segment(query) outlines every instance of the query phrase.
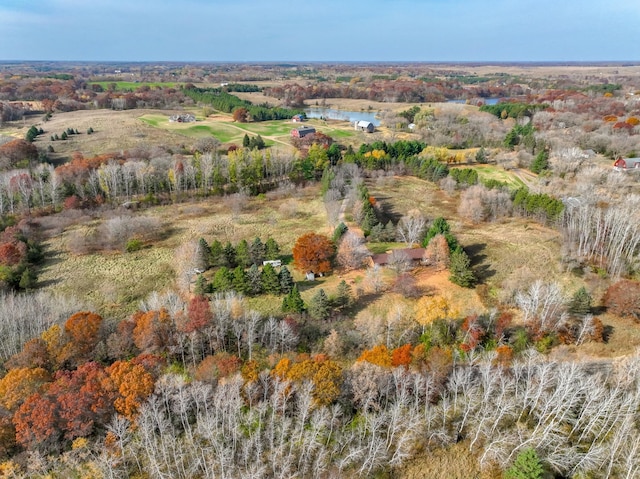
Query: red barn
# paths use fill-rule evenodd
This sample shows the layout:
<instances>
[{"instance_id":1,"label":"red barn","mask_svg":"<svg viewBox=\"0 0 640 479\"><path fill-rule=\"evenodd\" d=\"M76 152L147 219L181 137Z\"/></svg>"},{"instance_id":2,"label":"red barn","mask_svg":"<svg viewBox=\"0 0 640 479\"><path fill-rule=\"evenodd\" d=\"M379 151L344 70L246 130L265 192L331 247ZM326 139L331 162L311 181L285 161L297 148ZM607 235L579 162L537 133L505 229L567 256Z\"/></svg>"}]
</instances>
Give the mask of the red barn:
<instances>
[{"instance_id":1,"label":"red barn","mask_svg":"<svg viewBox=\"0 0 640 479\"><path fill-rule=\"evenodd\" d=\"M631 169L636 169L640 170L640 158L625 158L619 157L613 164L614 169L621 171L625 171Z\"/></svg>"},{"instance_id":2,"label":"red barn","mask_svg":"<svg viewBox=\"0 0 640 479\"><path fill-rule=\"evenodd\" d=\"M291 137L296 138L302 138L306 136L311 134L315 134L316 132L315 128L306 126L304 127L300 127L296 129L291 130Z\"/></svg>"}]
</instances>

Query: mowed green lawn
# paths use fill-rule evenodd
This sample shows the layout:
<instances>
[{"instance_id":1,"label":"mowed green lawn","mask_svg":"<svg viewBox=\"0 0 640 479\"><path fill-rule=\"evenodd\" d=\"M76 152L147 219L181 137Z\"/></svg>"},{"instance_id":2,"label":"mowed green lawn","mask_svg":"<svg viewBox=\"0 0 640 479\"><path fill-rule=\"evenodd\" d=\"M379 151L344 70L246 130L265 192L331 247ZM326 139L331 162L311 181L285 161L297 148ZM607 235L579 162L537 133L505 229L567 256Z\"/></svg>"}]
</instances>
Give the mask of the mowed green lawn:
<instances>
[{"instance_id":1,"label":"mowed green lawn","mask_svg":"<svg viewBox=\"0 0 640 479\"><path fill-rule=\"evenodd\" d=\"M472 166L478 173L480 181L495 180L505 183L511 188L515 189L526 186L524 182L514 174L503 169L502 167L490 165L481 165L477 166Z\"/></svg>"},{"instance_id":2,"label":"mowed green lawn","mask_svg":"<svg viewBox=\"0 0 640 479\"><path fill-rule=\"evenodd\" d=\"M111 84L116 84L116 91L134 91L138 89L143 86L148 86L152 88L158 86L171 88L181 85L173 82L141 82L113 81L93 81L87 83L90 85L100 85L103 89L107 90Z\"/></svg>"},{"instance_id":3,"label":"mowed green lawn","mask_svg":"<svg viewBox=\"0 0 640 479\"><path fill-rule=\"evenodd\" d=\"M168 130L192 138L199 138L213 136L223 143L230 143L241 144L245 133L250 136L261 135L264 139L267 146L274 145L273 139L288 142L291 130L299 126L287 120L279 120L250 123L241 123L225 121L219 121L212 119L200 119L195 123L188 123L170 122L167 115L148 114L140 117L140 120L153 127ZM317 126L317 130L334 138L343 138L353 136L354 131L318 126L310 122L310 126Z\"/></svg>"}]
</instances>

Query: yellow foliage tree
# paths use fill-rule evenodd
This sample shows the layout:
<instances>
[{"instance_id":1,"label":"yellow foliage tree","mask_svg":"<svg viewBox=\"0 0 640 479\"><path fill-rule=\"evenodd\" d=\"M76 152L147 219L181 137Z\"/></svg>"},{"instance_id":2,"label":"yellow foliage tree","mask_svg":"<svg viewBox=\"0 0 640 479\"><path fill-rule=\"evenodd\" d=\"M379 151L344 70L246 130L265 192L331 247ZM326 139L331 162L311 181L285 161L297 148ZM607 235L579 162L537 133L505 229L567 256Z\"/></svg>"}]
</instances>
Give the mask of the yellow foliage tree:
<instances>
[{"instance_id":1,"label":"yellow foliage tree","mask_svg":"<svg viewBox=\"0 0 640 479\"><path fill-rule=\"evenodd\" d=\"M19 368L10 370L0 381L0 405L9 411L13 411L19 407L28 397L37 392L47 383L51 381L51 377L47 371L41 368Z\"/></svg>"},{"instance_id":2,"label":"yellow foliage tree","mask_svg":"<svg viewBox=\"0 0 640 479\"><path fill-rule=\"evenodd\" d=\"M426 296L421 298L417 303L415 316L416 320L424 329L438 319L449 319L457 317L459 314L459 310L452 304L450 299L442 295L437 295L435 296Z\"/></svg>"}]
</instances>

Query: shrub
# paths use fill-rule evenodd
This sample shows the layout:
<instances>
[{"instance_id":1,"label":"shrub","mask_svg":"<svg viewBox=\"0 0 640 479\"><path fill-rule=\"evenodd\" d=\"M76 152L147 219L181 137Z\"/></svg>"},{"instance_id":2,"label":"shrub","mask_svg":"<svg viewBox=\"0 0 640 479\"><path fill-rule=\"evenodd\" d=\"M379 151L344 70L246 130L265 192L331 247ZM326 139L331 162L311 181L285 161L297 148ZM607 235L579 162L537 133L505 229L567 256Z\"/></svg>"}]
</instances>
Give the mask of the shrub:
<instances>
[{"instance_id":1,"label":"shrub","mask_svg":"<svg viewBox=\"0 0 640 479\"><path fill-rule=\"evenodd\" d=\"M143 242L139 239L135 238L127 241L125 247L125 251L129 253L133 252L138 251L143 248Z\"/></svg>"}]
</instances>

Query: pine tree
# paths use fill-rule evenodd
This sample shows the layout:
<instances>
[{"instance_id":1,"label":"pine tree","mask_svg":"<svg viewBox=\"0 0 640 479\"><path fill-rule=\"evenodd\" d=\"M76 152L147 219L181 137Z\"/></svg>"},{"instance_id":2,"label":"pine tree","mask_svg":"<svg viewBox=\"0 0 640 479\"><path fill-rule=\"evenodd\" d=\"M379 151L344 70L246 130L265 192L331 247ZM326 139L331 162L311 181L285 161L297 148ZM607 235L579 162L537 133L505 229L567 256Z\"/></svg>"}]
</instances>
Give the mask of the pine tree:
<instances>
[{"instance_id":1,"label":"pine tree","mask_svg":"<svg viewBox=\"0 0 640 479\"><path fill-rule=\"evenodd\" d=\"M292 276L290 272L286 266L282 266L282 267L279 273L280 291L284 294L289 294L294 286L294 281Z\"/></svg>"},{"instance_id":2,"label":"pine tree","mask_svg":"<svg viewBox=\"0 0 640 479\"><path fill-rule=\"evenodd\" d=\"M468 256L460 246L452 252L450 260L450 275L449 280L457 285L468 288L473 287L476 282L475 276L470 266L470 260Z\"/></svg>"},{"instance_id":3,"label":"pine tree","mask_svg":"<svg viewBox=\"0 0 640 479\"><path fill-rule=\"evenodd\" d=\"M576 291L569 303L568 308L570 312L574 314L583 316L589 314L591 310L592 301L592 297L588 292L585 287L582 287Z\"/></svg>"},{"instance_id":4,"label":"pine tree","mask_svg":"<svg viewBox=\"0 0 640 479\"><path fill-rule=\"evenodd\" d=\"M481 147L476 154L475 159L476 163L487 163L487 156L484 147Z\"/></svg>"},{"instance_id":5,"label":"pine tree","mask_svg":"<svg viewBox=\"0 0 640 479\"><path fill-rule=\"evenodd\" d=\"M232 246L230 242L227 242L223 248L224 262L223 266L230 268L234 268L237 266L236 253L236 249Z\"/></svg>"},{"instance_id":6,"label":"pine tree","mask_svg":"<svg viewBox=\"0 0 640 479\"><path fill-rule=\"evenodd\" d=\"M228 291L232 289L232 276L230 270L226 267L223 266L218 269L215 274L213 280L213 287L215 291L219 292L223 292Z\"/></svg>"},{"instance_id":7,"label":"pine tree","mask_svg":"<svg viewBox=\"0 0 640 479\"><path fill-rule=\"evenodd\" d=\"M210 286L204 276L200 274L197 278L195 283L194 292L196 295L203 296L208 293L212 291L210 291Z\"/></svg>"},{"instance_id":8,"label":"pine tree","mask_svg":"<svg viewBox=\"0 0 640 479\"><path fill-rule=\"evenodd\" d=\"M265 244L265 258L268 260L275 260L279 258L280 252L280 248L278 244L274 239L270 237L267 240Z\"/></svg>"},{"instance_id":9,"label":"pine tree","mask_svg":"<svg viewBox=\"0 0 640 479\"><path fill-rule=\"evenodd\" d=\"M283 300L282 308L283 312L300 313L304 311L305 307L304 303L302 299L298 290L297 286L294 285L290 292Z\"/></svg>"},{"instance_id":10,"label":"pine tree","mask_svg":"<svg viewBox=\"0 0 640 479\"><path fill-rule=\"evenodd\" d=\"M537 155L534 161L532 162L530 170L534 173L539 174L549 168L548 156L548 152L545 150L541 150Z\"/></svg>"},{"instance_id":11,"label":"pine tree","mask_svg":"<svg viewBox=\"0 0 640 479\"><path fill-rule=\"evenodd\" d=\"M249 252L251 261L255 266L261 265L265 258L266 254L266 247L259 237L256 237L252 243L249 248Z\"/></svg>"},{"instance_id":12,"label":"pine tree","mask_svg":"<svg viewBox=\"0 0 640 479\"><path fill-rule=\"evenodd\" d=\"M281 288L280 281L277 273L274 267L270 264L265 264L262 270L261 276L263 291L266 293L277 295L280 294Z\"/></svg>"},{"instance_id":13,"label":"pine tree","mask_svg":"<svg viewBox=\"0 0 640 479\"><path fill-rule=\"evenodd\" d=\"M535 450L531 448L527 448L518 454L514 463L505 473L505 477L508 479L541 479L544 473L544 469Z\"/></svg>"},{"instance_id":14,"label":"pine tree","mask_svg":"<svg viewBox=\"0 0 640 479\"><path fill-rule=\"evenodd\" d=\"M351 286L347 284L345 280L342 280L338 285L336 291L335 303L338 308L342 308L349 307L353 301L352 290Z\"/></svg>"},{"instance_id":15,"label":"pine tree","mask_svg":"<svg viewBox=\"0 0 640 479\"><path fill-rule=\"evenodd\" d=\"M34 288L37 282L37 276L32 270L32 269L27 267L23 272L20 278L19 285L20 289L29 290Z\"/></svg>"},{"instance_id":16,"label":"pine tree","mask_svg":"<svg viewBox=\"0 0 640 479\"><path fill-rule=\"evenodd\" d=\"M198 243L196 251L195 266L198 270L204 271L208 270L210 266L210 248L205 239L201 237L198 241Z\"/></svg>"},{"instance_id":17,"label":"pine tree","mask_svg":"<svg viewBox=\"0 0 640 479\"><path fill-rule=\"evenodd\" d=\"M251 262L251 258L250 253L249 246L247 241L243 239L237 244L235 249L236 257L236 261L237 265L246 268L250 266Z\"/></svg>"},{"instance_id":18,"label":"pine tree","mask_svg":"<svg viewBox=\"0 0 640 479\"><path fill-rule=\"evenodd\" d=\"M243 267L239 265L233 270L232 277L232 284L233 290L239 293L246 294L248 291L248 280L247 275Z\"/></svg>"},{"instance_id":19,"label":"pine tree","mask_svg":"<svg viewBox=\"0 0 640 479\"><path fill-rule=\"evenodd\" d=\"M262 275L256 264L253 264L246 273L248 285L248 294L253 295L260 295L263 291Z\"/></svg>"},{"instance_id":20,"label":"pine tree","mask_svg":"<svg viewBox=\"0 0 640 479\"><path fill-rule=\"evenodd\" d=\"M222 245L219 240L214 240L209 247L209 262L210 266L215 267L224 265L225 263L224 249Z\"/></svg>"},{"instance_id":21,"label":"pine tree","mask_svg":"<svg viewBox=\"0 0 640 479\"><path fill-rule=\"evenodd\" d=\"M250 140L248 134L245 134L243 138L242 144L244 148L248 148L250 144Z\"/></svg>"},{"instance_id":22,"label":"pine tree","mask_svg":"<svg viewBox=\"0 0 640 479\"><path fill-rule=\"evenodd\" d=\"M309 304L309 315L313 318L319 320L323 320L328 318L330 314L330 306L329 299L324 290L320 289L312 298Z\"/></svg>"},{"instance_id":23,"label":"pine tree","mask_svg":"<svg viewBox=\"0 0 640 479\"><path fill-rule=\"evenodd\" d=\"M392 221L389 221L385 226L384 231L384 233L383 237L385 241L394 241L396 236L396 228Z\"/></svg>"}]
</instances>

